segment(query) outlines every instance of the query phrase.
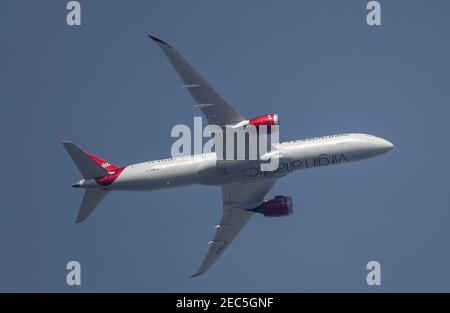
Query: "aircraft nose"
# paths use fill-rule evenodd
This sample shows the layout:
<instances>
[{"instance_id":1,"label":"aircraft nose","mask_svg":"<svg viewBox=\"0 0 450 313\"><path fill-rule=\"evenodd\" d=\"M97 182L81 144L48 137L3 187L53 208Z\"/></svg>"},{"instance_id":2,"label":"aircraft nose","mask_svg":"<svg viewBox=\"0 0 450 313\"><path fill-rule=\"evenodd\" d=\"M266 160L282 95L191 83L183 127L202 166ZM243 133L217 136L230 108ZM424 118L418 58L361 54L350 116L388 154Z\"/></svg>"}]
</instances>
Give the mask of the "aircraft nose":
<instances>
[{"instance_id":1,"label":"aircraft nose","mask_svg":"<svg viewBox=\"0 0 450 313\"><path fill-rule=\"evenodd\" d=\"M389 151L394 148L394 145L389 141L385 139L377 137L376 137L372 139L373 147L374 145L374 150L375 154L380 154L385 153Z\"/></svg>"}]
</instances>

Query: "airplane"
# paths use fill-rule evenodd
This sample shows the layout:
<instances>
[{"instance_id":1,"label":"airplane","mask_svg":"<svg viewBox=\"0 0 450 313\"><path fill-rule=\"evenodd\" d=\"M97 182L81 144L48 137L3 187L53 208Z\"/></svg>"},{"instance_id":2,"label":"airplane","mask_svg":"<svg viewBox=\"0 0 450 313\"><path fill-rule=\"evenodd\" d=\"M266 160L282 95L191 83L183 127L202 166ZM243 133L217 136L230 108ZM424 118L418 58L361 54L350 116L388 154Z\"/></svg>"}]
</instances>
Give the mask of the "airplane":
<instances>
[{"instance_id":1,"label":"airplane","mask_svg":"<svg viewBox=\"0 0 450 313\"><path fill-rule=\"evenodd\" d=\"M254 214L258 213L268 217L276 217L287 216L293 213L293 202L291 197L278 195L271 199L265 199L277 179L295 171L324 166L344 164L377 156L386 153L395 146L387 140L369 134L359 133L347 133L334 135L276 143L272 147L279 162L275 171L264 171L258 166L263 159L243 161L223 160L214 152L151 161L125 166L117 166L79 148L70 141L62 142L83 178L71 186L86 189L76 222L83 222L110 191L148 191L196 184L220 186L222 193L222 202L223 214L219 223L215 228L215 235L209 243L206 254L199 268L191 277L199 276L208 270L223 253ZM169 44L154 35L147 35L159 46L181 79L184 88L188 90L210 125L229 126L253 125L258 128L264 125L279 125L278 115L273 113L246 119L229 103Z\"/></svg>"}]
</instances>

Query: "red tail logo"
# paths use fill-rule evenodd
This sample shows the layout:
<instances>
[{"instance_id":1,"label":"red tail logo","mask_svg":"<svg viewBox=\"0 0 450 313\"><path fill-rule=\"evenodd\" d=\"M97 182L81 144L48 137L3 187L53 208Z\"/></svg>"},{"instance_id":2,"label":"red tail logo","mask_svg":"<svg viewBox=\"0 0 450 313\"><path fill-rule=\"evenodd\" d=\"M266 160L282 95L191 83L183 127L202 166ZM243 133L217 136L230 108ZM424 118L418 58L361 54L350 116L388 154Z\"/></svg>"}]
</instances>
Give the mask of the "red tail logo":
<instances>
[{"instance_id":1,"label":"red tail logo","mask_svg":"<svg viewBox=\"0 0 450 313\"><path fill-rule=\"evenodd\" d=\"M107 186L114 182L120 174L125 168L126 167L119 167L98 157L87 152L84 152L86 155L103 168L112 173L102 177L99 177L95 179L98 184L103 186Z\"/></svg>"},{"instance_id":2,"label":"red tail logo","mask_svg":"<svg viewBox=\"0 0 450 313\"><path fill-rule=\"evenodd\" d=\"M112 172L116 171L119 167L104 160L100 158L85 151L84 153L90 157L88 158L90 158L103 168L108 171Z\"/></svg>"}]
</instances>

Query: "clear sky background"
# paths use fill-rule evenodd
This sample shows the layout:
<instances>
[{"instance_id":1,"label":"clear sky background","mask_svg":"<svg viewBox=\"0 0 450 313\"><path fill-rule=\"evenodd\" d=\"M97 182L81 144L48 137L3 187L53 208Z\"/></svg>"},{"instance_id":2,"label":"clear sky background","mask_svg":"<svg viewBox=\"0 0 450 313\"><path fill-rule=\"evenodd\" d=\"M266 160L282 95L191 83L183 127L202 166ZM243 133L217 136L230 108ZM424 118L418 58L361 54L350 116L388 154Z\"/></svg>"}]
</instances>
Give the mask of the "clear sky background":
<instances>
[{"instance_id":1,"label":"clear sky background","mask_svg":"<svg viewBox=\"0 0 450 313\"><path fill-rule=\"evenodd\" d=\"M382 1L382 27L369 27L366 23L366 1L82 1L82 27L69 27L66 23L66 1L0 1L0 133L1 147L0 214L0 291L61 291L240 292L363 291L450 291L449 119L450 107L450 3L446 1ZM199 186L145 193L111 193L85 223L75 224L83 192L69 186L81 177L60 143L69 139L90 152L119 165L170 157L171 128L178 123L193 125L193 117L200 113L158 47L145 36L148 31L156 34L174 46L230 102L247 118L273 112L280 114L282 141L347 132L366 132L391 140L396 148L385 155L362 162L297 172L279 180L269 195L283 194L294 198L294 215L273 220L256 215L213 268L204 275L194 279L187 278L197 270L222 213L220 188ZM77 259L82 265L82 287L68 287L65 282L66 262ZM381 262L382 286L370 287L366 284L366 265L371 259Z\"/></svg>"}]
</instances>

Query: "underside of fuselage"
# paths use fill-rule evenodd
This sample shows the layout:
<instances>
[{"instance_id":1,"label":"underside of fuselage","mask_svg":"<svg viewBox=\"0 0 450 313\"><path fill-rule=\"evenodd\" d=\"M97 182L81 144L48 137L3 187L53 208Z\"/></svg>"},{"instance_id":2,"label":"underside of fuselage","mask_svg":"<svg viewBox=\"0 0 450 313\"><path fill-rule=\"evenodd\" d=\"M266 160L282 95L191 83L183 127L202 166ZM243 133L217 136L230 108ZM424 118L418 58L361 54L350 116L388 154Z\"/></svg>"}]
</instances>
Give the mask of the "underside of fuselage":
<instances>
[{"instance_id":1,"label":"underside of fuselage","mask_svg":"<svg viewBox=\"0 0 450 313\"><path fill-rule=\"evenodd\" d=\"M393 146L390 142L374 136L365 134L342 134L308 139L284 142L273 146L279 152L269 160L217 160L216 154L212 153L168 159L145 162L114 169L111 173L100 178L85 179L77 183L75 187L96 188L107 190L147 191L197 184L210 185L220 185L228 183L244 182L282 177L294 171L325 166L342 164L372 157L390 150ZM265 170L262 165L272 163L275 167L270 170Z\"/></svg>"}]
</instances>

